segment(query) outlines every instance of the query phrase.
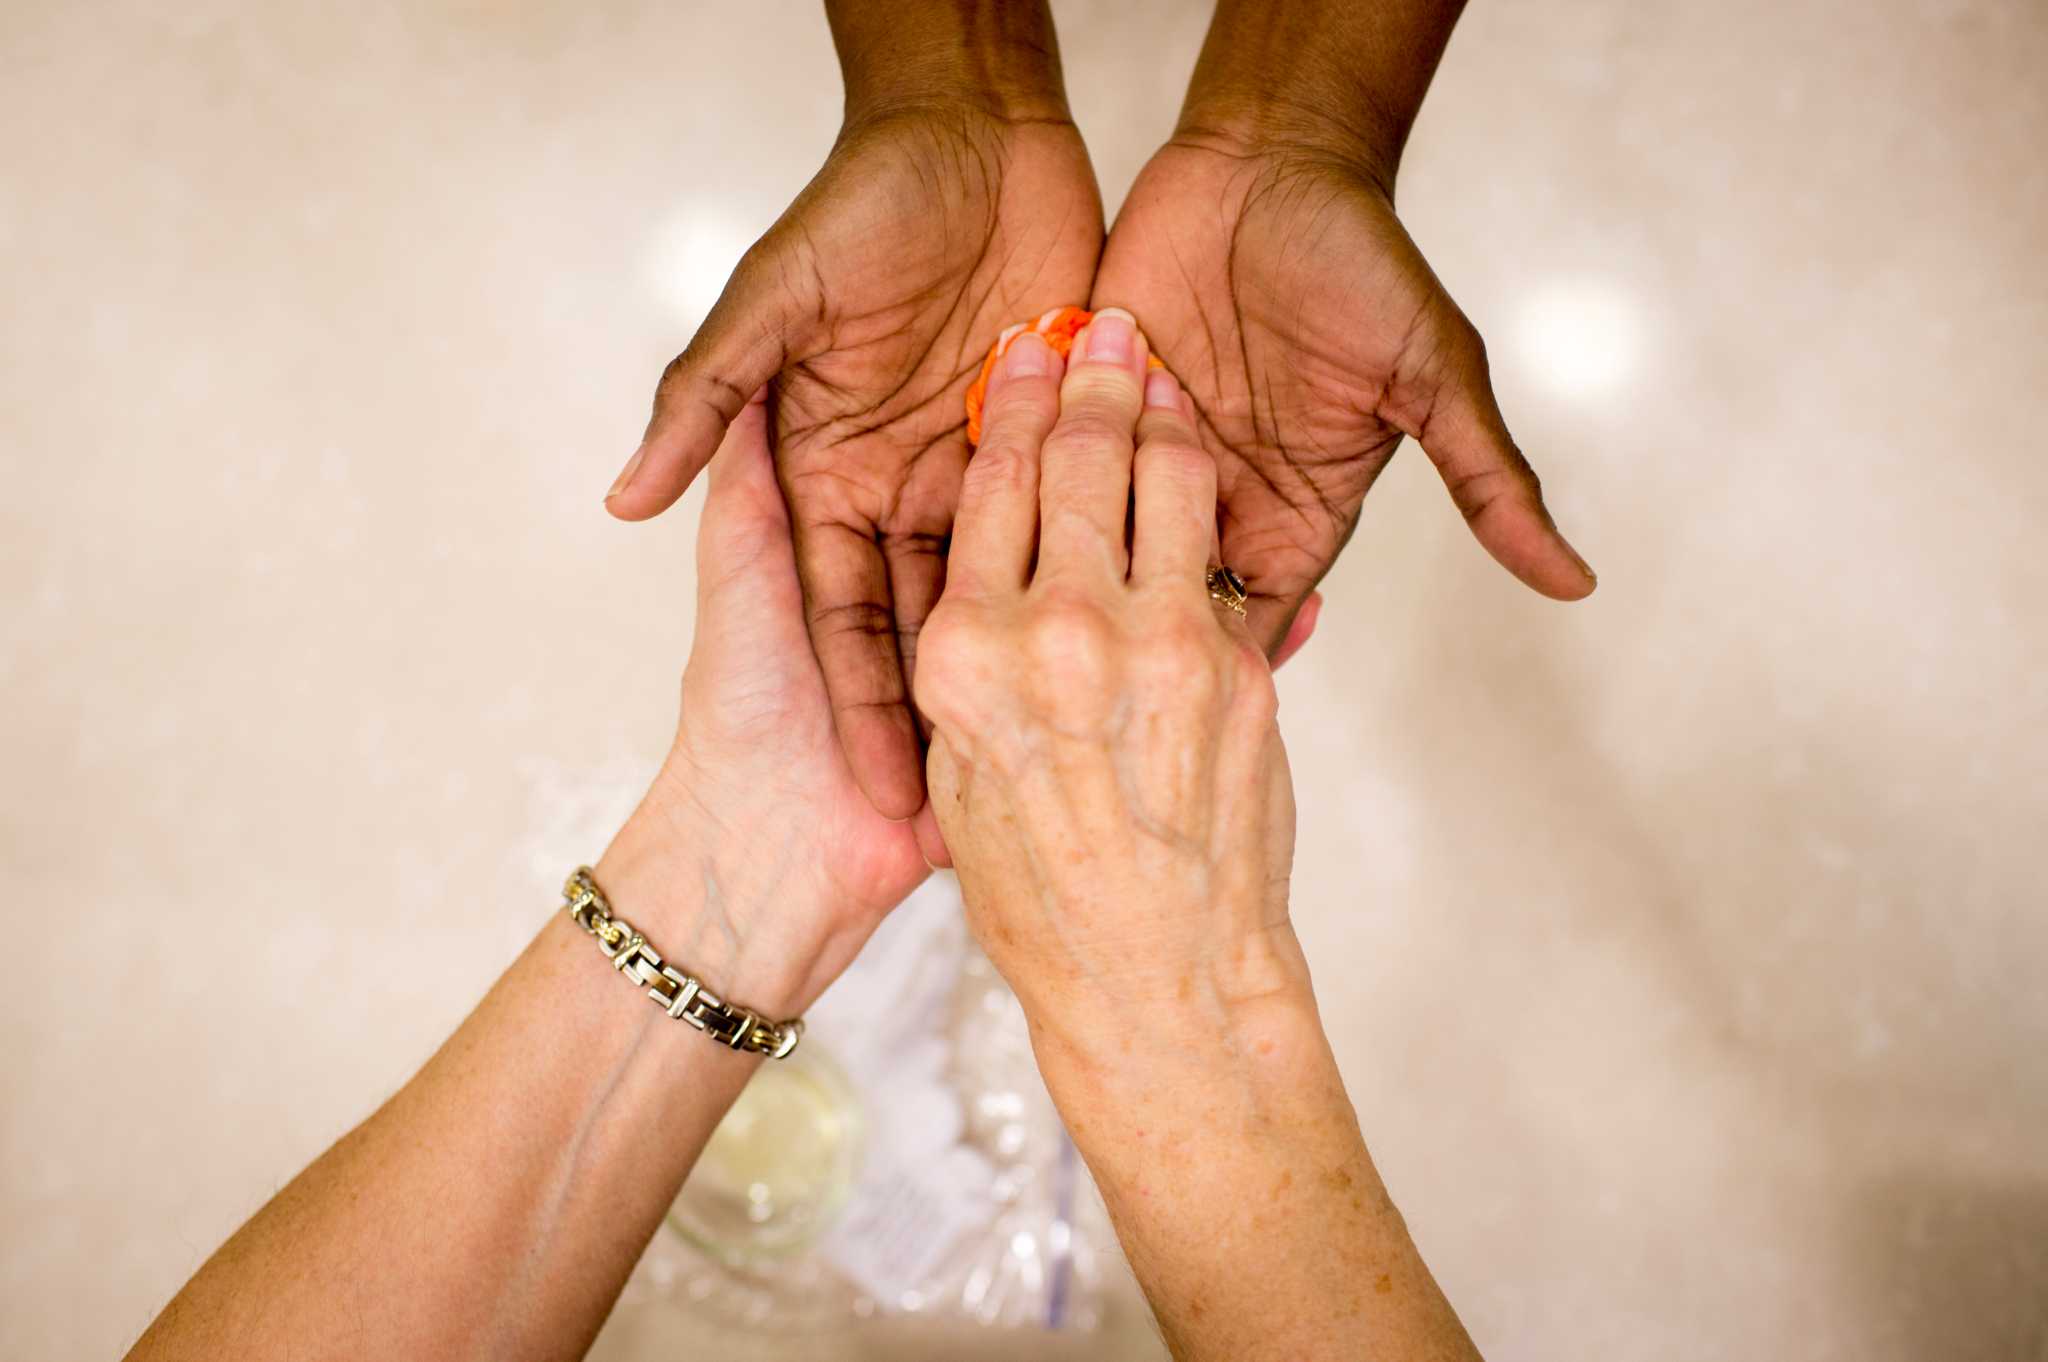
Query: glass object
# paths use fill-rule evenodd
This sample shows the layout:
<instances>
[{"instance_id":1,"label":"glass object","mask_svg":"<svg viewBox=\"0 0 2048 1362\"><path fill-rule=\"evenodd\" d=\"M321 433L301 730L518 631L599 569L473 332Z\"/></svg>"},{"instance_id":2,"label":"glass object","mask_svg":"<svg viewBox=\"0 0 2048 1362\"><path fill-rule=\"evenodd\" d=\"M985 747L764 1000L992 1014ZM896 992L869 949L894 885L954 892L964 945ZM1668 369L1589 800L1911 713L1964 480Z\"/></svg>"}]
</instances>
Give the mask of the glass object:
<instances>
[{"instance_id":1,"label":"glass object","mask_svg":"<svg viewBox=\"0 0 2048 1362\"><path fill-rule=\"evenodd\" d=\"M836 1220L852 1188L861 1162L864 1127L859 1099L841 1069L813 1037L782 1062L761 1065L713 1135L669 1214L669 1224L702 1252L730 1266L743 1268L780 1260L811 1248Z\"/></svg>"}]
</instances>

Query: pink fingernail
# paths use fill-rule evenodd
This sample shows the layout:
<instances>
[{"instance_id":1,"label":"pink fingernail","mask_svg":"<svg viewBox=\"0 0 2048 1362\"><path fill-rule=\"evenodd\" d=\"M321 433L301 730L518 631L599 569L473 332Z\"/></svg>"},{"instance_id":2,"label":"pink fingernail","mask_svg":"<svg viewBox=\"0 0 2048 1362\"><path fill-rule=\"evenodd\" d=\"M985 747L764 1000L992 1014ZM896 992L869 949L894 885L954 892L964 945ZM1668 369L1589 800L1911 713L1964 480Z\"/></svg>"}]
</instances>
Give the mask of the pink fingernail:
<instances>
[{"instance_id":1,"label":"pink fingernail","mask_svg":"<svg viewBox=\"0 0 2048 1362\"><path fill-rule=\"evenodd\" d=\"M1173 376L1163 369L1155 369L1149 373L1145 384L1144 405L1149 408L1178 410L1180 406L1180 393L1179 386Z\"/></svg>"},{"instance_id":2,"label":"pink fingernail","mask_svg":"<svg viewBox=\"0 0 2048 1362\"><path fill-rule=\"evenodd\" d=\"M1085 359L1091 362L1119 363L1128 364L1134 356L1136 333L1135 319L1129 312L1116 308L1110 308L1096 313L1085 330Z\"/></svg>"},{"instance_id":3,"label":"pink fingernail","mask_svg":"<svg viewBox=\"0 0 2048 1362\"><path fill-rule=\"evenodd\" d=\"M1055 356L1048 343L1036 332L1025 332L1014 339L1004 355L1001 366L1007 378L1041 377L1050 374Z\"/></svg>"},{"instance_id":4,"label":"pink fingernail","mask_svg":"<svg viewBox=\"0 0 2048 1362\"><path fill-rule=\"evenodd\" d=\"M634 452L606 494L604 499L607 503L627 488L642 463L646 450L646 445L644 441Z\"/></svg>"}]
</instances>

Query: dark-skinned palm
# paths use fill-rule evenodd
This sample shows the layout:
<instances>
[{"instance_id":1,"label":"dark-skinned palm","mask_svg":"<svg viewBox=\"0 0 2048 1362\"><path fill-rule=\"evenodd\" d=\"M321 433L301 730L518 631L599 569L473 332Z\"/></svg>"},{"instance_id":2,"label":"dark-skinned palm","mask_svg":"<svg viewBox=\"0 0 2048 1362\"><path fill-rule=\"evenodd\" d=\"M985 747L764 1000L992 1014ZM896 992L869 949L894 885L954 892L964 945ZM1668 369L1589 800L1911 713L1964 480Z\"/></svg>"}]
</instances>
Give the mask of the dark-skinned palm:
<instances>
[{"instance_id":1,"label":"dark-skinned palm","mask_svg":"<svg viewBox=\"0 0 2048 1362\"><path fill-rule=\"evenodd\" d=\"M992 340L1010 322L1085 297L1101 253L1102 209L1085 149L1071 122L1007 120L970 108L895 112L848 126L818 175L743 260L690 345L664 372L645 439L607 505L629 521L654 516L680 496L751 395L770 382L778 475L788 502L812 642L828 685L839 737L863 791L886 816L908 818L924 804L922 749L908 698L917 634L943 587L944 554L968 457L962 398Z\"/></svg>"},{"instance_id":2,"label":"dark-skinned palm","mask_svg":"<svg viewBox=\"0 0 2048 1362\"><path fill-rule=\"evenodd\" d=\"M1271 647L1345 543L1369 489L1405 434L1421 442L1480 542L1513 574L1545 596L1574 600L1592 591L1595 578L1551 523L1533 472L1510 437L1492 393L1483 344L1404 231L1381 184L1341 161L1299 153L1254 152L1206 140L1178 139L1160 150L1141 173L1112 229L1093 294L1094 306L1122 306L1139 317L1154 350L1177 375L1196 404L1202 438L1219 464L1221 556L1250 584L1254 632Z\"/></svg>"}]
</instances>

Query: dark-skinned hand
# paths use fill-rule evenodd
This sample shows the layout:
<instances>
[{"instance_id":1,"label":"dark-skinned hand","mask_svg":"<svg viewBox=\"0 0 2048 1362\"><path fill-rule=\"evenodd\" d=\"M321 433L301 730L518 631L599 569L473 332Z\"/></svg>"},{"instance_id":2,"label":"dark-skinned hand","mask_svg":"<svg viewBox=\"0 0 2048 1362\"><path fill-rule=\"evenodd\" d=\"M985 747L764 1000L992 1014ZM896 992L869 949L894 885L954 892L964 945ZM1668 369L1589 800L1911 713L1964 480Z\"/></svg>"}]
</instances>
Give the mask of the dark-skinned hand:
<instances>
[{"instance_id":1,"label":"dark-skinned hand","mask_svg":"<svg viewBox=\"0 0 2048 1362\"><path fill-rule=\"evenodd\" d=\"M849 122L819 174L745 257L695 337L662 376L646 436L606 503L615 515L633 521L658 514L682 493L753 392L769 383L777 472L789 506L809 628L850 765L863 791L885 816L908 819L924 806L923 758L908 690L919 629L943 588L944 554L969 454L962 399L991 342L1006 325L1087 296L1104 235L1099 196L1081 137L1064 118L1009 119L966 104L905 106ZM919 820L927 854L944 856L929 818Z\"/></svg>"},{"instance_id":2,"label":"dark-skinned hand","mask_svg":"<svg viewBox=\"0 0 2048 1362\"><path fill-rule=\"evenodd\" d=\"M1421 442L1478 539L1511 573L1544 595L1569 601L1591 593L1596 579L1550 521L1535 474L1510 437L1491 390L1483 344L1402 227L1379 180L1340 158L1184 132L1159 151L1139 176L1110 233L1092 302L1128 308L1195 403L1202 440L1219 465L1221 557L1249 583L1253 633L1271 648L1348 539L1367 491L1405 434Z\"/></svg>"}]
</instances>

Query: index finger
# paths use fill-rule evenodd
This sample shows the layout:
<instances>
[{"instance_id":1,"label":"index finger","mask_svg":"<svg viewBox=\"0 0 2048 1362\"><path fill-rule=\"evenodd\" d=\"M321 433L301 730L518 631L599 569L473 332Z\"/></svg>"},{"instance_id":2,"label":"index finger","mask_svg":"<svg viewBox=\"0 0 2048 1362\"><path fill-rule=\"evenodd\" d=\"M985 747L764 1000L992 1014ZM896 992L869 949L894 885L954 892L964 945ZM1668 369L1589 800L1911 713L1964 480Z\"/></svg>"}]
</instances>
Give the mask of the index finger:
<instances>
[{"instance_id":1,"label":"index finger","mask_svg":"<svg viewBox=\"0 0 2048 1362\"><path fill-rule=\"evenodd\" d=\"M1059 383L1063 367L1061 357L1038 335L1026 330L998 341L1002 349L991 373L980 441L967 467L954 520L947 564L948 587L971 595L1022 588L1037 541L1039 450L1059 413Z\"/></svg>"}]
</instances>

